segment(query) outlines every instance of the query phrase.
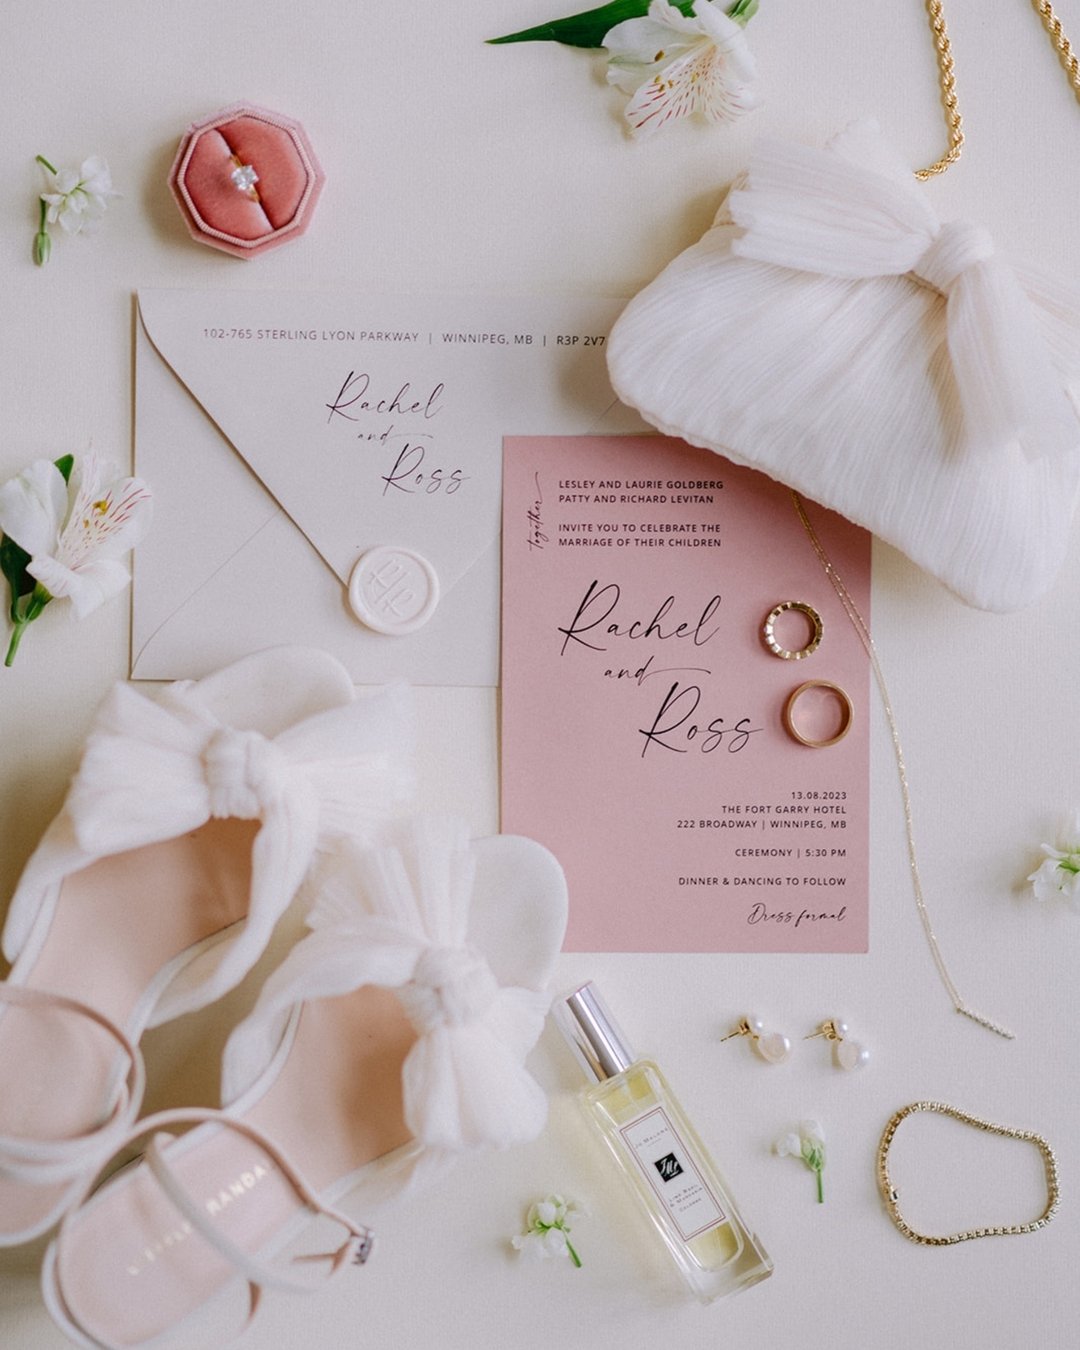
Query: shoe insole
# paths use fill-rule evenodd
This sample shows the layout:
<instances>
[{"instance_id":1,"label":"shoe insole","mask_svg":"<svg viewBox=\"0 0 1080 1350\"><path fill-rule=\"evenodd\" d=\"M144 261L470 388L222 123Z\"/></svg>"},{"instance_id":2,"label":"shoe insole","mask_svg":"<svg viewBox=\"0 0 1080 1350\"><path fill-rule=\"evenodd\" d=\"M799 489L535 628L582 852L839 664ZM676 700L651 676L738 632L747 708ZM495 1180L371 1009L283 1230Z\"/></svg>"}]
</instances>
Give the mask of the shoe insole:
<instances>
[{"instance_id":1,"label":"shoe insole","mask_svg":"<svg viewBox=\"0 0 1080 1350\"><path fill-rule=\"evenodd\" d=\"M252 845L258 822L215 819L185 836L99 860L64 880L44 946L23 982L32 988L66 996L91 1006L137 1037L142 1028L130 1025L138 1001L159 970L189 948L245 917L249 903ZM125 1058L112 1037L96 1024L75 1013L0 1005L0 1133L28 1139L65 1139L94 1130L111 1107L119 1063ZM20 1232L46 1215L63 1193L66 1186L34 1186L0 1179L0 1231Z\"/></svg>"},{"instance_id":2,"label":"shoe insole","mask_svg":"<svg viewBox=\"0 0 1080 1350\"><path fill-rule=\"evenodd\" d=\"M245 1117L271 1139L314 1189L322 1190L410 1140L402 1106L401 1069L416 1035L393 992L367 987L352 994L304 1005L293 1046L277 1079ZM179 1324L237 1276L233 1266L175 1208L144 1161L113 1177L70 1222L58 1264L58 1279L64 1303L77 1324L106 1342L135 1346ZM217 1123L202 1124L166 1149L168 1165L185 1192L230 1242L253 1254L290 1235L303 1205L270 1156L252 1140ZM299 1265L291 1268L291 1277L315 1283L327 1270ZM339 1246L345 1235L330 1227L322 1248ZM223 1342L237 1329L232 1324L221 1329Z\"/></svg>"}]
</instances>

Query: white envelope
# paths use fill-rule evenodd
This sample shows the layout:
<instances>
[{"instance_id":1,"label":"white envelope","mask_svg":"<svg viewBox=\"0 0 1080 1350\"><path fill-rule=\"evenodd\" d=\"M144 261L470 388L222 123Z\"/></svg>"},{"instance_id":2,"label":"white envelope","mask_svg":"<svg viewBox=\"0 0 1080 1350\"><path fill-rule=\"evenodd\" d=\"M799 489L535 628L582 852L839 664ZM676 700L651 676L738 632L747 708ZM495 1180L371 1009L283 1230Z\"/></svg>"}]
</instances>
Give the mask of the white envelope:
<instances>
[{"instance_id":1,"label":"white envelope","mask_svg":"<svg viewBox=\"0 0 1080 1350\"><path fill-rule=\"evenodd\" d=\"M197 678L252 650L288 641L319 646L339 657L359 684L402 678L420 684L493 685L498 682L501 444L503 435L635 431L643 428L637 415L616 402L605 373L605 337L624 302L588 299L506 300L152 290L139 293L136 329L136 470L155 491L155 522L135 557L131 673L133 679ZM416 632L394 636L375 632L353 617L346 588L357 558L380 544L416 550L438 576L440 599L432 618Z\"/></svg>"}]
</instances>

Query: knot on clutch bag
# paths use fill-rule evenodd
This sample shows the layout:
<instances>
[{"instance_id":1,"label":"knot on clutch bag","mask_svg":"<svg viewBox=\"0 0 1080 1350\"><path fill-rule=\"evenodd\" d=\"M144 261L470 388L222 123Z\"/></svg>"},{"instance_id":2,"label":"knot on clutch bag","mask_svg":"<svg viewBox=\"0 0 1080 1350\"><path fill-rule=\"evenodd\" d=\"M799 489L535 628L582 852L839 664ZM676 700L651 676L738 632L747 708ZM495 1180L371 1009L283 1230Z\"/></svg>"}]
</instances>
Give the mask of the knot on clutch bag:
<instances>
[{"instance_id":1,"label":"knot on clutch bag","mask_svg":"<svg viewBox=\"0 0 1080 1350\"><path fill-rule=\"evenodd\" d=\"M914 275L926 282L942 294L948 296L959 277L978 263L985 261L994 255L994 243L988 231L982 227L962 220L956 220L943 224L931 243L912 269Z\"/></svg>"}]
</instances>

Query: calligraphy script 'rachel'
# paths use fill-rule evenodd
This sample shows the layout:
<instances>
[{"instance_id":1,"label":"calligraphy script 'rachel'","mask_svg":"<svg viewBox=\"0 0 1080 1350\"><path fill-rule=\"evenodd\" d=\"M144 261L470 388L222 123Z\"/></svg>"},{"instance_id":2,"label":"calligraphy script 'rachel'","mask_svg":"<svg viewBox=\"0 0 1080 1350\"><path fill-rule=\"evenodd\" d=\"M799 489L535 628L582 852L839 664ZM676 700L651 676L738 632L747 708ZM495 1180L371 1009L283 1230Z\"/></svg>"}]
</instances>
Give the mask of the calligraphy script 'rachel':
<instances>
[{"instance_id":1,"label":"calligraphy script 'rachel'","mask_svg":"<svg viewBox=\"0 0 1080 1350\"><path fill-rule=\"evenodd\" d=\"M401 382L392 397L370 395L371 378L368 373L350 371L333 402L325 405L329 411L328 422L332 422L335 416L354 422L359 420L357 413L373 413L377 415L407 415L420 414L426 421L435 417L440 410L440 399L446 389L443 383L436 384L425 399L411 395L411 382Z\"/></svg>"},{"instance_id":2,"label":"calligraphy script 'rachel'","mask_svg":"<svg viewBox=\"0 0 1080 1350\"><path fill-rule=\"evenodd\" d=\"M608 637L634 640L655 638L662 641L689 637L695 646L701 647L715 635L719 628L706 632L707 626L721 603L721 595L712 595L695 624L683 620L671 627L664 627L664 621L676 603L675 595L669 595L659 606L650 620L636 618L627 623L612 620L601 631ZM565 655L571 641L594 651L607 651L607 646L585 640L582 634L591 633L611 617L620 603L622 594L617 582L601 586L595 578L589 585L569 625L556 629L564 635L559 655Z\"/></svg>"}]
</instances>

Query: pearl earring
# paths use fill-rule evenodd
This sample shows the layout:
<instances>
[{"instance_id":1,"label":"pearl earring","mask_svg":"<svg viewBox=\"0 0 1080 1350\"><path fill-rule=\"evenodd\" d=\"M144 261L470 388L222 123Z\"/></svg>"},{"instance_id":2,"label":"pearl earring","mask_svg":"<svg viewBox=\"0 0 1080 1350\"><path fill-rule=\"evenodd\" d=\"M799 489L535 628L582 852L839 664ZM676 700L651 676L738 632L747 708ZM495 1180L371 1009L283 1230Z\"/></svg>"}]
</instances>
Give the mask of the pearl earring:
<instances>
[{"instance_id":1,"label":"pearl earring","mask_svg":"<svg viewBox=\"0 0 1080 1350\"><path fill-rule=\"evenodd\" d=\"M849 1029L846 1023L838 1019L829 1019L821 1024L819 1029L803 1039L823 1037L834 1043L834 1061L837 1067L847 1070L852 1070L863 1066L868 1062L870 1057L868 1049L848 1036Z\"/></svg>"},{"instance_id":2,"label":"pearl earring","mask_svg":"<svg viewBox=\"0 0 1080 1350\"><path fill-rule=\"evenodd\" d=\"M792 1046L789 1038L778 1032L766 1032L762 1020L755 1017L743 1017L735 1030L721 1039L721 1043L737 1036L749 1036L754 1050L762 1059L771 1064L781 1064L790 1057Z\"/></svg>"}]
</instances>

